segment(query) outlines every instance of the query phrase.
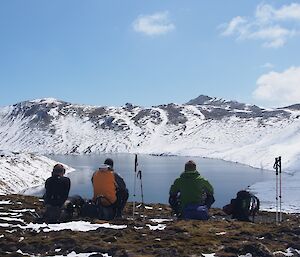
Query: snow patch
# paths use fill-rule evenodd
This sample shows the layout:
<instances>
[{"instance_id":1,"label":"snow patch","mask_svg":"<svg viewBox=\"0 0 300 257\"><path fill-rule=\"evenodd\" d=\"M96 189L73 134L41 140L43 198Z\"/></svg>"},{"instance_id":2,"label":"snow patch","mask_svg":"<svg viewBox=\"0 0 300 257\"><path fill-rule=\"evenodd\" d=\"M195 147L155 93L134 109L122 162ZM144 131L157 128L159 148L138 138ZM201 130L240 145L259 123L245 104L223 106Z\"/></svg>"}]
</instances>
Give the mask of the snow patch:
<instances>
[{"instance_id":1,"label":"snow patch","mask_svg":"<svg viewBox=\"0 0 300 257\"><path fill-rule=\"evenodd\" d=\"M157 219L150 219L150 221L155 223L170 222L174 220L172 219L166 219L161 218Z\"/></svg>"},{"instance_id":2,"label":"snow patch","mask_svg":"<svg viewBox=\"0 0 300 257\"><path fill-rule=\"evenodd\" d=\"M55 231L68 230L86 232L86 231L97 230L98 228L117 229L123 229L127 228L127 225L116 225L107 223L99 224L93 224L89 222L83 221L75 221L71 222L56 224L48 224L44 223L42 224L30 223L24 226L17 225L22 229L30 229L39 232L41 231L46 232Z\"/></svg>"},{"instance_id":3,"label":"snow patch","mask_svg":"<svg viewBox=\"0 0 300 257\"><path fill-rule=\"evenodd\" d=\"M9 200L0 200L0 205L7 205L12 204Z\"/></svg>"},{"instance_id":4,"label":"snow patch","mask_svg":"<svg viewBox=\"0 0 300 257\"><path fill-rule=\"evenodd\" d=\"M159 224L154 226L149 224L146 224L146 226L148 226L150 230L163 230L167 227L166 226L165 224Z\"/></svg>"}]
</instances>

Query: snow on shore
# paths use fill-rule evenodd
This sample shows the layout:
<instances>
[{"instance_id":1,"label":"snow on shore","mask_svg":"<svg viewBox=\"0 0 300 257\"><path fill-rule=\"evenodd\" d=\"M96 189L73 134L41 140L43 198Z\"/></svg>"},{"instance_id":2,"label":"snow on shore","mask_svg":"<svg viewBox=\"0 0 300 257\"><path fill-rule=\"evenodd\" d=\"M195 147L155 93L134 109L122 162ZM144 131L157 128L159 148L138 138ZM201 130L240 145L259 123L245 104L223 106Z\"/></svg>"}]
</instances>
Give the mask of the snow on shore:
<instances>
[{"instance_id":1,"label":"snow on shore","mask_svg":"<svg viewBox=\"0 0 300 257\"><path fill-rule=\"evenodd\" d=\"M5 151L0 151L0 194L17 193L28 188L43 184L44 182L51 174L53 167L57 162L48 158L44 156L27 153L17 153ZM67 171L68 172L72 171L72 168L65 166Z\"/></svg>"},{"instance_id":2,"label":"snow on shore","mask_svg":"<svg viewBox=\"0 0 300 257\"><path fill-rule=\"evenodd\" d=\"M289 213L300 213L300 173L295 173L294 175L282 174L282 211ZM261 202L261 209L263 210L275 212L276 210L276 177L274 174L274 178L270 181L266 181L257 183L251 186L250 190L258 196ZM279 191L279 186L278 189Z\"/></svg>"}]
</instances>

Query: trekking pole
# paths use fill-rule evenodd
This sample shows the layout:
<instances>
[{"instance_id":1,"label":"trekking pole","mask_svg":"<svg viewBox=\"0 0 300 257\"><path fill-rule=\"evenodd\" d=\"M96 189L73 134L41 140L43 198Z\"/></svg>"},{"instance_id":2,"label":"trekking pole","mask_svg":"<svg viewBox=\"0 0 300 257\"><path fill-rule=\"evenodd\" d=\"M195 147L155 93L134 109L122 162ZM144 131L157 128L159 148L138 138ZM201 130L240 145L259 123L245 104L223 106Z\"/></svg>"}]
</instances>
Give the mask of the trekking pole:
<instances>
[{"instance_id":1,"label":"trekking pole","mask_svg":"<svg viewBox=\"0 0 300 257\"><path fill-rule=\"evenodd\" d=\"M282 222L282 187L281 172L282 174L281 169L281 156L278 157L279 173L279 222Z\"/></svg>"},{"instance_id":2,"label":"trekking pole","mask_svg":"<svg viewBox=\"0 0 300 257\"><path fill-rule=\"evenodd\" d=\"M138 163L137 158L137 154L135 154L134 169L134 189L133 198L134 196L133 205L133 218L134 220L135 210L136 192L136 185L137 169Z\"/></svg>"},{"instance_id":3,"label":"trekking pole","mask_svg":"<svg viewBox=\"0 0 300 257\"><path fill-rule=\"evenodd\" d=\"M275 158L275 162L273 168L275 169L276 173L276 224L277 224L279 220L278 209L278 172L279 174L278 167L279 167L278 162L279 159L277 158Z\"/></svg>"},{"instance_id":4,"label":"trekking pole","mask_svg":"<svg viewBox=\"0 0 300 257\"><path fill-rule=\"evenodd\" d=\"M144 211L144 199L143 191L142 176L142 172L143 171L139 170L137 176L138 176L140 180L140 184L141 194L142 203L141 207L143 208ZM145 217L144 212L143 213L143 220Z\"/></svg>"},{"instance_id":5,"label":"trekking pole","mask_svg":"<svg viewBox=\"0 0 300 257\"><path fill-rule=\"evenodd\" d=\"M140 184L141 192L142 205L144 205L144 200L143 196L144 198L143 191L142 176L142 172L140 169L137 175L138 176L140 180Z\"/></svg>"}]
</instances>

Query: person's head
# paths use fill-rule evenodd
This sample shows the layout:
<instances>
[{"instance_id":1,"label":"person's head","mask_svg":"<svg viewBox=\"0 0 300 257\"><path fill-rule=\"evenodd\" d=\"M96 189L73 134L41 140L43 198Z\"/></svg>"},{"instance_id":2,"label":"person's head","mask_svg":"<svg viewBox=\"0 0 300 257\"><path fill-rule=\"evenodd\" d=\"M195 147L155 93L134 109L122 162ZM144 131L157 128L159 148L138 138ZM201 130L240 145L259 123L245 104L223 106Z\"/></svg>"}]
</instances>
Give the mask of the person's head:
<instances>
[{"instance_id":1,"label":"person's head","mask_svg":"<svg viewBox=\"0 0 300 257\"><path fill-rule=\"evenodd\" d=\"M63 176L65 173L65 169L63 165L61 164L58 164L54 165L52 173L52 175L57 176Z\"/></svg>"},{"instance_id":2,"label":"person's head","mask_svg":"<svg viewBox=\"0 0 300 257\"><path fill-rule=\"evenodd\" d=\"M105 165L108 165L111 170L113 170L113 166L114 164L112 159L111 158L107 158L104 162Z\"/></svg>"},{"instance_id":3,"label":"person's head","mask_svg":"<svg viewBox=\"0 0 300 257\"><path fill-rule=\"evenodd\" d=\"M189 161L185 163L185 172L194 171L196 170L196 163L194 161L190 160Z\"/></svg>"}]
</instances>

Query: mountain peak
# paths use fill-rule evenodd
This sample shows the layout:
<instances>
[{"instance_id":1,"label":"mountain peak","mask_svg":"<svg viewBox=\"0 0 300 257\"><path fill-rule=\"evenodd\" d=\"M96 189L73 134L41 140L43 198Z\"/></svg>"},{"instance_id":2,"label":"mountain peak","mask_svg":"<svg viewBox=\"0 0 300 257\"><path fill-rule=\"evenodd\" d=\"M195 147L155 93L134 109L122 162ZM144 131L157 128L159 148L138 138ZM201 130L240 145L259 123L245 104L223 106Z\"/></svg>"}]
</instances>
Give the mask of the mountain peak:
<instances>
[{"instance_id":1,"label":"mountain peak","mask_svg":"<svg viewBox=\"0 0 300 257\"><path fill-rule=\"evenodd\" d=\"M64 102L55 98L49 97L47 98L35 99L28 102L34 103L47 104L58 104Z\"/></svg>"},{"instance_id":2,"label":"mountain peak","mask_svg":"<svg viewBox=\"0 0 300 257\"><path fill-rule=\"evenodd\" d=\"M65 104L63 105L70 104L66 102L61 100L55 99L57 98L47 97L49 98L44 98L29 100L24 101L14 104L13 106L25 107L40 106L57 106L63 104Z\"/></svg>"},{"instance_id":3,"label":"mountain peak","mask_svg":"<svg viewBox=\"0 0 300 257\"><path fill-rule=\"evenodd\" d=\"M239 102L223 99L224 98L212 97L205 95L199 95L199 96L195 98L190 100L190 101L185 104L188 105L222 105L228 103L237 103Z\"/></svg>"}]
</instances>

